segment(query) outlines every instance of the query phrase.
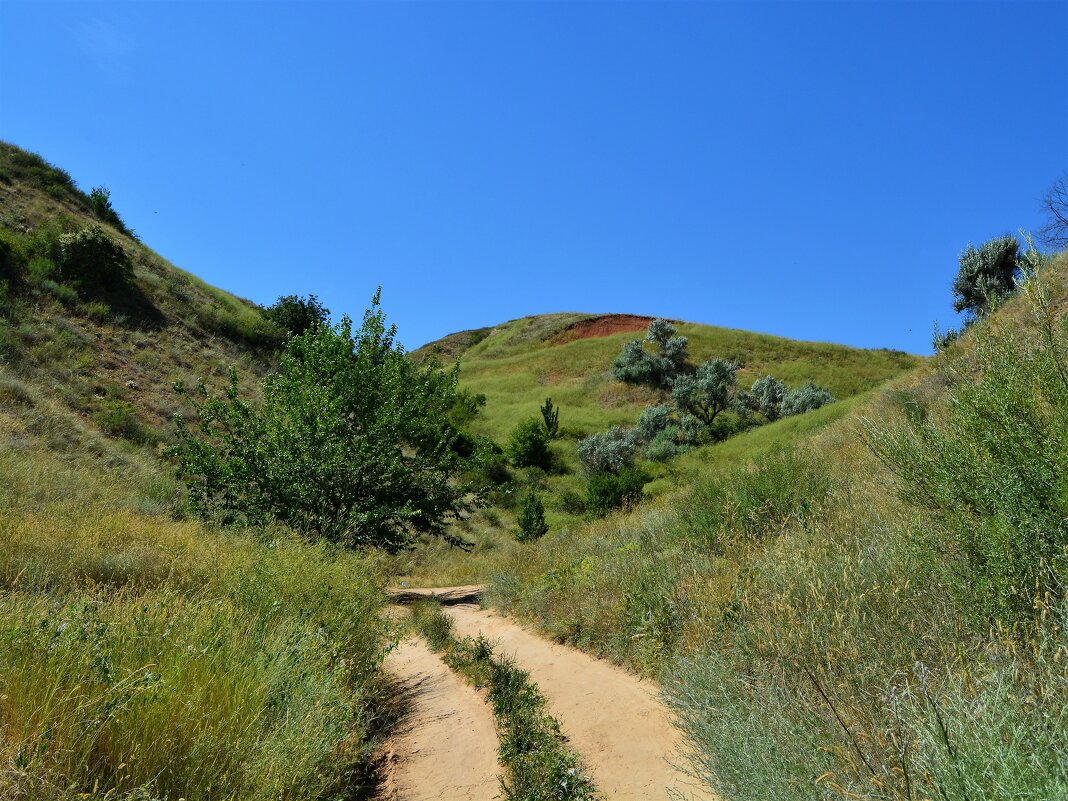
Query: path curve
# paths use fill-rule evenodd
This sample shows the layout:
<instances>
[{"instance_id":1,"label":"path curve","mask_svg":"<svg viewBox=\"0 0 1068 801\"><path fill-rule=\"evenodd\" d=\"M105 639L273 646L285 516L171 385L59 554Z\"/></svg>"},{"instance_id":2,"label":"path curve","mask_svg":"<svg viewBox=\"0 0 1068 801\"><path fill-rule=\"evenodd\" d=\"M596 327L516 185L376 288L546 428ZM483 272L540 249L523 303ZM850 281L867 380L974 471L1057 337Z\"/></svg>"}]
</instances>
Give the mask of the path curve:
<instances>
[{"instance_id":1,"label":"path curve","mask_svg":"<svg viewBox=\"0 0 1068 801\"><path fill-rule=\"evenodd\" d=\"M396 678L409 709L390 740L390 753L380 796L389 801L491 801L499 796L499 776L502 772L497 761L498 740L492 713L484 698L455 673L419 639L407 639L388 654L384 663L384 669Z\"/></svg>"},{"instance_id":2,"label":"path curve","mask_svg":"<svg viewBox=\"0 0 1068 801\"><path fill-rule=\"evenodd\" d=\"M659 799L680 798L704 801L717 798L674 765L684 741L681 734L673 725L668 711L658 698L658 686L578 650L548 640L521 627L511 619L473 605L457 605L446 608L458 637L482 635L498 644L494 652L512 657L519 667L529 672L548 702L548 712L557 719L572 748L580 755L598 790L610 801L655 801Z\"/></svg>"}]
</instances>

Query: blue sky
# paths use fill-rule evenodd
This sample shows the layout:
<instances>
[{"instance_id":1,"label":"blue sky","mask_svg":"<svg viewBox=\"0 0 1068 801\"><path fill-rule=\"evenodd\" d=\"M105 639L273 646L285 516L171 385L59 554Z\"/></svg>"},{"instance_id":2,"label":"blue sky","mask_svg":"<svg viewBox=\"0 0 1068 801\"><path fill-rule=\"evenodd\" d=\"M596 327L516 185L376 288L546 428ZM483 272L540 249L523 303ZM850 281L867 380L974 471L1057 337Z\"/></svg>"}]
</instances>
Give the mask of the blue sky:
<instances>
[{"instance_id":1,"label":"blue sky","mask_svg":"<svg viewBox=\"0 0 1068 801\"><path fill-rule=\"evenodd\" d=\"M1068 2L722 2L195 3L69 4L0 0L0 135L69 170L83 188L107 184L116 208L151 248L213 283L264 304L285 293L315 293L336 314L359 315L379 283L387 312L410 348L447 333L529 314L561 310L636 312L852 345L929 352L932 322L953 323L949 286L963 245L1040 223L1039 196L1068 162Z\"/></svg>"}]
</instances>

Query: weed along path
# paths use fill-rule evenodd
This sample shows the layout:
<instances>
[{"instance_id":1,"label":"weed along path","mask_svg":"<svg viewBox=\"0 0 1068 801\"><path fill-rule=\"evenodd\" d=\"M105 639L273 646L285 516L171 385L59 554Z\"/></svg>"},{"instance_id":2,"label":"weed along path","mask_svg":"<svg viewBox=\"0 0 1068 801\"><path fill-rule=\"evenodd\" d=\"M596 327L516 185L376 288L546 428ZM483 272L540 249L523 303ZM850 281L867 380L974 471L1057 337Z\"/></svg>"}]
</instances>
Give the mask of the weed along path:
<instances>
[{"instance_id":1,"label":"weed along path","mask_svg":"<svg viewBox=\"0 0 1068 801\"><path fill-rule=\"evenodd\" d=\"M390 741L390 753L380 797L385 801L489 801L499 797L498 741L492 712L482 697L459 676L454 673L421 640L407 639L387 655L384 668L397 679L410 709Z\"/></svg>"},{"instance_id":2,"label":"weed along path","mask_svg":"<svg viewBox=\"0 0 1068 801\"><path fill-rule=\"evenodd\" d=\"M505 617L471 604L447 605L457 637L482 635L496 643L495 652L513 658L518 666L528 672L548 701L548 711L559 721L571 747L578 753L601 794L610 801L653 801L676 798L704 801L715 798L674 765L683 739L657 696L657 685L640 679L614 666L575 649L548 641Z\"/></svg>"}]
</instances>

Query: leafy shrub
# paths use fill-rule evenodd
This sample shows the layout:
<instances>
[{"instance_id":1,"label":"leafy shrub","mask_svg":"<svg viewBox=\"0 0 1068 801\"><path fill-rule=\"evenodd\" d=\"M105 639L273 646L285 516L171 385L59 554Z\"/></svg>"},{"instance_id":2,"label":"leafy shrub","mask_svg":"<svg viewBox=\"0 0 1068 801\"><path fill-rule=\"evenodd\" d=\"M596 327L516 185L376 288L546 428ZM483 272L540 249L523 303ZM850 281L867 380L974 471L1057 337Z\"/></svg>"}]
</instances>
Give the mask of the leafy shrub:
<instances>
[{"instance_id":1,"label":"leafy shrub","mask_svg":"<svg viewBox=\"0 0 1068 801\"><path fill-rule=\"evenodd\" d=\"M448 524L470 511L480 495L463 476L469 464L450 447L457 434L446 418L453 404L458 371L445 372L432 363L416 365L395 341L396 327L386 327L377 292L358 331L346 317L337 327L315 327L287 341L278 371L262 380L263 403L257 407L241 399L234 370L226 397L210 397L202 384L194 394L179 388L194 404L196 430L176 416L178 442L172 451L196 512L254 524L279 521L312 538L322 538L348 547L373 546L395 551L407 545L415 532L438 536L455 545L468 546L448 531Z\"/></svg>"},{"instance_id":2,"label":"leafy shrub","mask_svg":"<svg viewBox=\"0 0 1068 801\"><path fill-rule=\"evenodd\" d=\"M102 228L96 225L90 225L74 233L63 235L60 241L60 258L58 268L63 279L79 287L82 291L92 293L120 289L126 286L133 278L133 265L129 256L122 247L106 234Z\"/></svg>"},{"instance_id":3,"label":"leafy shrub","mask_svg":"<svg viewBox=\"0 0 1068 801\"><path fill-rule=\"evenodd\" d=\"M111 192L106 186L99 186L92 189L88 196L88 203L92 211L98 219L113 226L131 237L136 238L133 232L127 226L111 203Z\"/></svg>"},{"instance_id":4,"label":"leafy shrub","mask_svg":"<svg viewBox=\"0 0 1068 801\"><path fill-rule=\"evenodd\" d=\"M566 490L559 495L558 502L561 510L568 514L575 515L581 515L586 513L586 504L584 496L573 490Z\"/></svg>"},{"instance_id":5,"label":"leafy shrub","mask_svg":"<svg viewBox=\"0 0 1068 801\"><path fill-rule=\"evenodd\" d=\"M513 429L505 448L511 460L512 464L518 467L535 467L547 469L551 461L551 453L548 446L549 439L542 422L533 418L521 422Z\"/></svg>"},{"instance_id":6,"label":"leafy shrub","mask_svg":"<svg viewBox=\"0 0 1068 801\"><path fill-rule=\"evenodd\" d=\"M11 232L0 228L0 282L13 286L17 285L23 280L27 257L24 244L21 239Z\"/></svg>"},{"instance_id":7,"label":"leafy shrub","mask_svg":"<svg viewBox=\"0 0 1068 801\"><path fill-rule=\"evenodd\" d=\"M450 410L449 417L453 424L459 428L467 425L477 417L486 403L486 396L482 393L473 393L469 390L461 388L457 390L453 406Z\"/></svg>"},{"instance_id":8,"label":"leafy shrub","mask_svg":"<svg viewBox=\"0 0 1068 801\"><path fill-rule=\"evenodd\" d=\"M960 254L958 274L953 284L954 306L956 311L982 316L1002 299L1014 291L1019 270L1017 263L1018 241L1013 235L1006 235L989 240L977 249L970 245Z\"/></svg>"},{"instance_id":9,"label":"leafy shrub","mask_svg":"<svg viewBox=\"0 0 1068 801\"><path fill-rule=\"evenodd\" d=\"M774 422L782 415L782 405L787 394L787 388L785 383L769 375L755 381L749 393L751 399L757 411L764 415L769 422Z\"/></svg>"},{"instance_id":10,"label":"leafy shrub","mask_svg":"<svg viewBox=\"0 0 1068 801\"><path fill-rule=\"evenodd\" d=\"M788 392L782 402L781 413L783 417L799 414L816 409L828 404L836 402L836 399L828 389L817 384L808 379L800 388Z\"/></svg>"},{"instance_id":11,"label":"leafy shrub","mask_svg":"<svg viewBox=\"0 0 1068 801\"><path fill-rule=\"evenodd\" d=\"M676 376L684 369L687 358L688 338L676 335L676 328L668 320L658 319L650 323L644 342L653 344L656 349L652 354L646 351L638 339L626 343L622 352L613 362L613 375L615 379L627 383L663 388L670 387Z\"/></svg>"},{"instance_id":12,"label":"leafy shrub","mask_svg":"<svg viewBox=\"0 0 1068 801\"><path fill-rule=\"evenodd\" d=\"M735 405L737 386L737 364L723 359L712 359L699 366L694 376L680 376L676 379L672 388L672 397L680 414L689 415L699 420L706 426L712 425L718 415Z\"/></svg>"},{"instance_id":13,"label":"leafy shrub","mask_svg":"<svg viewBox=\"0 0 1068 801\"><path fill-rule=\"evenodd\" d=\"M961 330L951 329L943 332L936 326L932 338L932 346L936 352L942 352L959 339L962 332Z\"/></svg>"},{"instance_id":14,"label":"leafy shrub","mask_svg":"<svg viewBox=\"0 0 1068 801\"><path fill-rule=\"evenodd\" d=\"M544 516L544 507L540 498L537 493L531 490L526 493L521 502L518 517L518 530L516 534L516 539L521 542L525 542L538 539L549 531Z\"/></svg>"},{"instance_id":15,"label":"leafy shrub","mask_svg":"<svg viewBox=\"0 0 1068 801\"><path fill-rule=\"evenodd\" d=\"M680 442L681 431L677 426L671 426L662 431L647 444L643 451L644 456L651 461L664 462L684 453L690 449L688 445Z\"/></svg>"},{"instance_id":16,"label":"leafy shrub","mask_svg":"<svg viewBox=\"0 0 1068 801\"><path fill-rule=\"evenodd\" d=\"M635 426L635 433L643 442L650 442L666 429L673 424L673 409L668 403L645 407L640 414Z\"/></svg>"},{"instance_id":17,"label":"leafy shrub","mask_svg":"<svg viewBox=\"0 0 1068 801\"><path fill-rule=\"evenodd\" d=\"M1063 599L1068 569L1068 376L1066 327L1056 322L1036 276L1024 284L1044 329L1036 347L1026 342L1015 332L990 332L979 324L975 328L977 370L959 357L945 365L950 388L943 421L936 415L913 416L906 427L891 428L868 424L867 436L870 447L902 481L904 498L932 511L932 535L928 543L937 564L946 565L946 582L956 590L961 604L983 617L1025 622L1033 614L1035 598Z\"/></svg>"},{"instance_id":18,"label":"leafy shrub","mask_svg":"<svg viewBox=\"0 0 1068 801\"><path fill-rule=\"evenodd\" d=\"M280 296L273 305L264 310L264 317L292 336L298 336L311 329L327 325L330 311L320 303L316 295L312 294L306 297L295 295Z\"/></svg>"},{"instance_id":19,"label":"leafy shrub","mask_svg":"<svg viewBox=\"0 0 1068 801\"><path fill-rule=\"evenodd\" d=\"M597 516L603 516L616 509L633 506L640 502L644 486L649 480L649 476L637 467L625 467L615 473L603 472L591 476L587 486L586 507L589 512Z\"/></svg>"},{"instance_id":20,"label":"leafy shrub","mask_svg":"<svg viewBox=\"0 0 1068 801\"><path fill-rule=\"evenodd\" d=\"M633 431L616 426L604 432L596 433L579 442L577 448L579 458L588 474L593 475L608 473L617 473L630 464L640 441Z\"/></svg>"}]
</instances>

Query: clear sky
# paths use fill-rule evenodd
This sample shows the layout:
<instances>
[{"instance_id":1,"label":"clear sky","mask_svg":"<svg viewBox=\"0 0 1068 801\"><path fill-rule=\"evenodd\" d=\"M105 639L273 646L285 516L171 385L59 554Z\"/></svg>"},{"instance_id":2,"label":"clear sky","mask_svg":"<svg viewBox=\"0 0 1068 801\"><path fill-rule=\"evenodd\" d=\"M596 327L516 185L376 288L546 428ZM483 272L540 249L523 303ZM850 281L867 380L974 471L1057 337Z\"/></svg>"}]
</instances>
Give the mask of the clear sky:
<instances>
[{"instance_id":1,"label":"clear sky","mask_svg":"<svg viewBox=\"0 0 1068 801\"><path fill-rule=\"evenodd\" d=\"M854 345L929 352L932 322L953 323L949 286L963 245L1040 223L1039 197L1068 161L1068 2L671 2L74 3L0 1L0 136L67 168L84 189L107 184L116 208L151 248L216 285L265 304L287 293L315 293L335 313L359 316L379 283L386 310L410 348L449 332L549 311L633 312Z\"/></svg>"}]
</instances>

